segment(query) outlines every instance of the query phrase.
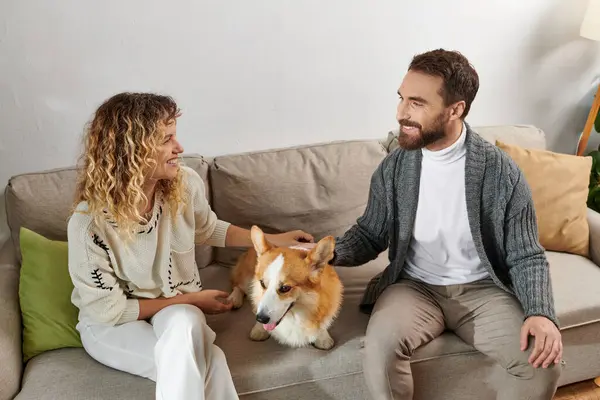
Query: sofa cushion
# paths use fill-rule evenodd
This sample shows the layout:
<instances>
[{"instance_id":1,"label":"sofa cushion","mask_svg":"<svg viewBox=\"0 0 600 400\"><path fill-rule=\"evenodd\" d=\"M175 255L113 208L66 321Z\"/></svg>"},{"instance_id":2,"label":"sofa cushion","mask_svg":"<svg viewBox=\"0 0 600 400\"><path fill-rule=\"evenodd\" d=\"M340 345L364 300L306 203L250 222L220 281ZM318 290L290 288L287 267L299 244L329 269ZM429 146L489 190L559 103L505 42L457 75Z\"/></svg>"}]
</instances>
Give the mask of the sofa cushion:
<instances>
[{"instance_id":1,"label":"sofa cushion","mask_svg":"<svg viewBox=\"0 0 600 400\"><path fill-rule=\"evenodd\" d=\"M546 252L549 263L557 316L562 330L570 328L600 322L600 267L587 258L571 254L550 251Z\"/></svg>"},{"instance_id":2,"label":"sofa cushion","mask_svg":"<svg viewBox=\"0 0 600 400\"><path fill-rule=\"evenodd\" d=\"M498 140L508 144L518 145L525 148L536 149L546 149L546 138L544 132L540 129L530 125L501 125L497 126L473 126L472 129L480 135L485 140L493 144ZM399 146L397 140L398 132L398 128L389 132L387 138L383 143L389 153Z\"/></svg>"},{"instance_id":3,"label":"sofa cushion","mask_svg":"<svg viewBox=\"0 0 600 400\"><path fill-rule=\"evenodd\" d=\"M22 389L15 400L69 400L93 398L99 400L111 400L116 398L139 399L154 399L154 383L149 380L115 370L101 365L88 356L83 349L63 349L45 353L31 360L25 370ZM443 335L418 351L412 363L412 369L415 382L415 400L448 399L463 399L468 400L495 399L496 395L489 383L489 374L504 373L489 358L469 348L454 335L445 332ZM275 388L243 393L242 399L264 400L295 399L368 399L361 368L355 372L329 379L320 379L317 375L314 379L294 382L290 385L282 385ZM593 378L600 369L600 358L589 356L600 352L600 323L563 330L564 358L567 366L561 375L559 382L560 386ZM235 380L241 375L234 371ZM292 354L290 363L296 362ZM454 352L443 351L454 348ZM262 375L255 377L258 381ZM306 366L298 365L299 369Z\"/></svg>"},{"instance_id":4,"label":"sofa cushion","mask_svg":"<svg viewBox=\"0 0 600 400\"><path fill-rule=\"evenodd\" d=\"M336 268L345 286L343 308L330 333L337 343L331 351L325 352L312 348L293 350L280 345L271 339L264 342L253 342L247 337L255 321L247 303L230 315L207 316L209 323L217 334L216 343L226 352L237 387L244 393L318 379L326 379L362 371L361 352L362 339L365 333L369 317L359 311L358 304L368 280L386 265L385 253L379 258L362 267L348 268L340 267ZM584 257L563 253L547 252L550 268L557 313L563 331L595 324L600 328L600 292L596 289L600 278L600 268ZM412 359L413 364L426 363L445 366L469 363L462 371L467 372L489 364L484 357L479 356L474 349L449 332L417 350ZM202 271L202 279L207 288L230 290L228 268L210 266ZM577 366L571 365L573 376L579 376L587 371L578 370ZM421 369L422 374L429 376L426 369ZM600 349L600 334L596 346Z\"/></svg>"},{"instance_id":5,"label":"sofa cushion","mask_svg":"<svg viewBox=\"0 0 600 400\"><path fill-rule=\"evenodd\" d=\"M25 368L22 383L22 389L15 400L48 400L113 399L144 400L155 398L155 385L153 381L106 367L93 359L82 349L60 349L41 354L29 361Z\"/></svg>"},{"instance_id":6,"label":"sofa cushion","mask_svg":"<svg viewBox=\"0 0 600 400\"><path fill-rule=\"evenodd\" d=\"M302 229L313 235L318 239L326 235L342 235L362 213L366 204L372 174L387 153L377 140L365 141L347 141L219 157L215 158L214 165L210 171L214 209L220 218L247 229L254 224L259 225L268 233ZM233 264L241 250L221 248L216 250L216 260L225 264Z\"/></svg>"},{"instance_id":7,"label":"sofa cushion","mask_svg":"<svg viewBox=\"0 0 600 400\"><path fill-rule=\"evenodd\" d=\"M73 285L68 269L68 253L67 242L61 241L51 241L23 227L20 233L20 241L23 261L20 269L19 300L21 309L23 330L23 358L25 362L37 355L46 351L62 348L82 346L79 333L76 329L78 310L71 302L71 296Z\"/></svg>"},{"instance_id":8,"label":"sofa cushion","mask_svg":"<svg viewBox=\"0 0 600 400\"><path fill-rule=\"evenodd\" d=\"M14 248L20 262L21 258L19 243L19 233L21 227L25 227L53 240L66 240L68 218L70 214L76 185L76 168L63 168L14 176L10 179L6 188L6 213ZM208 176L208 161L202 157L195 155L187 155L182 158L184 163L197 171L206 183L207 197L210 192ZM198 267L204 267L212 261L212 249L207 246L198 246L196 255Z\"/></svg>"},{"instance_id":9,"label":"sofa cushion","mask_svg":"<svg viewBox=\"0 0 600 400\"><path fill-rule=\"evenodd\" d=\"M337 344L331 351L323 351L312 348L292 349L279 345L272 339L262 342L254 342L247 338L255 320L247 304L241 309L227 314L207 317L207 321L217 335L216 342L225 352L236 387L240 394L255 394L254 398L280 398L257 393L274 389L277 394L283 389L312 382L312 393L318 393L319 381L331 382L344 377L353 376L352 382L362 378L361 345L369 317L359 312L357 306L367 281L386 265L386 253L362 268L336 268L345 285L345 302L339 318L330 331ZM549 252L550 267L554 286L558 317L563 323L564 358L568 366L561 376L560 385L591 378L600 367L600 359L588 356L600 352L600 323L597 312L579 312L594 309L600 303L593 284L598 281L598 267L582 257ZM102 366L94 361L81 349L63 349L42 354L29 361L25 372L22 391L16 400L86 398L85 393L93 393L97 399L127 398L153 398L153 382ZM495 398L487 382L488 376L496 367L485 357L450 333L445 334L417 350L411 360L416 389L415 400L446 398L449 393L455 398ZM210 266L200 272L206 288L229 290L229 269L219 266ZM339 399L353 398L341 391L326 398ZM566 270L565 265L575 267L570 271ZM579 286L579 295L574 294Z\"/></svg>"},{"instance_id":10,"label":"sofa cushion","mask_svg":"<svg viewBox=\"0 0 600 400\"><path fill-rule=\"evenodd\" d=\"M473 130L479 134L485 140L493 144L499 140L505 143L520 146L524 148L542 150L547 148L545 133L540 129L531 125L500 125L498 126L482 126L474 127Z\"/></svg>"},{"instance_id":11,"label":"sofa cushion","mask_svg":"<svg viewBox=\"0 0 600 400\"><path fill-rule=\"evenodd\" d=\"M546 250L566 252L588 257L589 253L589 231L587 205L589 179L592 163L591 157L582 157L543 150L529 149L497 141L497 146L512 158L521 170L530 188L538 223L539 241Z\"/></svg>"}]
</instances>

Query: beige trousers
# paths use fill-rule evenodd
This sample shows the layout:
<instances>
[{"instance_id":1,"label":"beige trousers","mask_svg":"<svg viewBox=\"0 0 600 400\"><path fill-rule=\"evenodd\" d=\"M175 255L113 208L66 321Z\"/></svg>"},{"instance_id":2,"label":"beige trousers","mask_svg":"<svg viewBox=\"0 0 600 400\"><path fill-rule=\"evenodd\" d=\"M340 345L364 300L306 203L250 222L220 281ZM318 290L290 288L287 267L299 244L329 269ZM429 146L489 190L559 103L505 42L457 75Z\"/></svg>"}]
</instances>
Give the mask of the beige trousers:
<instances>
[{"instance_id":1,"label":"beige trousers","mask_svg":"<svg viewBox=\"0 0 600 400\"><path fill-rule=\"evenodd\" d=\"M437 337L446 329L453 331L458 337L482 353L492 358L506 370L503 382L498 382L497 387L503 388L496 399L509 400L551 400L556 390L561 368L560 363L547 368L535 368L527 362L534 341L531 337L527 351L520 351L520 332L524 319L522 308L516 298L496 286L491 279L467 284L444 286L435 286L413 280L405 274L399 282L387 288L376 303L367 328L363 358L363 369L368 388L374 400L409 400L413 398L413 381L411 373L410 358L416 349Z\"/></svg>"}]
</instances>

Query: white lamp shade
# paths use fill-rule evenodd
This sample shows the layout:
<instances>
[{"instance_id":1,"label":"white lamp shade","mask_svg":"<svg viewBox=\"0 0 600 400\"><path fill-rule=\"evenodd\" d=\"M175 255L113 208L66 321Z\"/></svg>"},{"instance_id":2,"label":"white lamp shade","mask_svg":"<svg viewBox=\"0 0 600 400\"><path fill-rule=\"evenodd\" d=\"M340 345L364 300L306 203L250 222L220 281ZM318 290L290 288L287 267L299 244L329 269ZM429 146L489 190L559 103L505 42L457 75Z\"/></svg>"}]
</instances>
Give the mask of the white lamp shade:
<instances>
[{"instance_id":1,"label":"white lamp shade","mask_svg":"<svg viewBox=\"0 0 600 400\"><path fill-rule=\"evenodd\" d=\"M589 0L587 8L580 30L580 35L583 37L594 40L600 41L600 0Z\"/></svg>"}]
</instances>

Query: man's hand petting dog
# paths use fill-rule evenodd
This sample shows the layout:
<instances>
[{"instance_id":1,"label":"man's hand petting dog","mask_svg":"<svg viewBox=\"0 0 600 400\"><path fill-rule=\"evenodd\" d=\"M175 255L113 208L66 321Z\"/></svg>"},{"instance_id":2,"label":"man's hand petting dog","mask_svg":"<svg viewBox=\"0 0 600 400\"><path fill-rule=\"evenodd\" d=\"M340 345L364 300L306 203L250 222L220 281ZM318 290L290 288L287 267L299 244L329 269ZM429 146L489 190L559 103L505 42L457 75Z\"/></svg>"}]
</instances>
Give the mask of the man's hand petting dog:
<instances>
[{"instance_id":1,"label":"man's hand petting dog","mask_svg":"<svg viewBox=\"0 0 600 400\"><path fill-rule=\"evenodd\" d=\"M217 314L230 311L232 307L232 303L228 299L229 293L217 290L203 290L194 293L190 293L183 295L188 297L189 303L196 306L206 314Z\"/></svg>"},{"instance_id":2,"label":"man's hand petting dog","mask_svg":"<svg viewBox=\"0 0 600 400\"><path fill-rule=\"evenodd\" d=\"M557 364L561 361L562 357L563 349L561 334L555 324L546 317L538 316L531 316L525 320L521 330L521 350L524 351L527 349L528 338L531 334L534 338L534 345L528 360L536 369L540 366L544 368L549 367L552 363Z\"/></svg>"}]
</instances>

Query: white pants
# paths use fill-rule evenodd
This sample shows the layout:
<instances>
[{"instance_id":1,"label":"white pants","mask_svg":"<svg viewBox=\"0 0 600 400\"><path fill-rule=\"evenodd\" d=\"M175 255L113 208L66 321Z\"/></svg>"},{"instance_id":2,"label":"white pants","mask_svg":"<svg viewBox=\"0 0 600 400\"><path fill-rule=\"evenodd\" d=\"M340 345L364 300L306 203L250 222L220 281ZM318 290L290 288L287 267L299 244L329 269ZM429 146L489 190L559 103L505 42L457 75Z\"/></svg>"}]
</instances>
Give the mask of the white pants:
<instances>
[{"instance_id":1,"label":"white pants","mask_svg":"<svg viewBox=\"0 0 600 400\"><path fill-rule=\"evenodd\" d=\"M207 325L204 313L194 305L172 305L161 310L148 322L140 320L116 326L92 325L81 322L76 326L80 333L83 346L89 355L99 362L112 368L147 378L156 382L156 399L169 399L234 400L238 398L223 351L214 344L215 332Z\"/></svg>"}]
</instances>

